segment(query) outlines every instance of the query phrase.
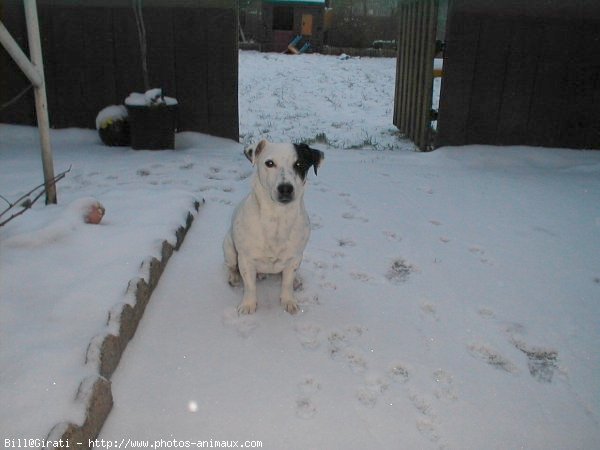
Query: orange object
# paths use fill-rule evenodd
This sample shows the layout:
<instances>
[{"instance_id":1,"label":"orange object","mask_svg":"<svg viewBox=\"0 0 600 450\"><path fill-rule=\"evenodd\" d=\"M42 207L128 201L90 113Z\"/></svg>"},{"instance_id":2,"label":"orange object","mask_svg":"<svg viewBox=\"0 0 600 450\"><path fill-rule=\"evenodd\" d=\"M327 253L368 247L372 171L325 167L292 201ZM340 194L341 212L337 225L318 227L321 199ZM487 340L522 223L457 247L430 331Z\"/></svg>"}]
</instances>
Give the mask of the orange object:
<instances>
[{"instance_id":1,"label":"orange object","mask_svg":"<svg viewBox=\"0 0 600 450\"><path fill-rule=\"evenodd\" d=\"M91 204L88 209L84 216L84 222L90 224L99 224L101 221L105 213L105 209L103 205L98 202L94 202L96 203Z\"/></svg>"}]
</instances>

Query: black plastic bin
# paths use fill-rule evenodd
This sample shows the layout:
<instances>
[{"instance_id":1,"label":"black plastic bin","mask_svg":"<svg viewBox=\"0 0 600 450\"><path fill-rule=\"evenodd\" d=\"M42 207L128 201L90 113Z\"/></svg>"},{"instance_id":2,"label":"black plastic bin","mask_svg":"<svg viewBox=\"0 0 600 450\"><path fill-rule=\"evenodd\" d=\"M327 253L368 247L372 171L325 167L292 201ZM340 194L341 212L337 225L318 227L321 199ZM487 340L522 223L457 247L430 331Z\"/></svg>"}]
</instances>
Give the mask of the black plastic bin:
<instances>
[{"instance_id":1,"label":"black plastic bin","mask_svg":"<svg viewBox=\"0 0 600 450\"><path fill-rule=\"evenodd\" d=\"M131 148L138 150L151 150L174 149L177 112L177 104L172 105L160 104L151 106L126 105L129 117L131 140Z\"/></svg>"}]
</instances>

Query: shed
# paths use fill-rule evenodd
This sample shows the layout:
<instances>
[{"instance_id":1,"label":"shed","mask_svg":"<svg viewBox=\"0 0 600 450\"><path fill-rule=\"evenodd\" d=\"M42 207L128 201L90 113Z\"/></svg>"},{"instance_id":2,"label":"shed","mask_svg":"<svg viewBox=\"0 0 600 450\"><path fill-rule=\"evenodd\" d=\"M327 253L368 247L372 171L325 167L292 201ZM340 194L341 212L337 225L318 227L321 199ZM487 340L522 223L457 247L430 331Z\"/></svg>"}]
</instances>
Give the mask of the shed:
<instances>
[{"instance_id":1,"label":"shed","mask_svg":"<svg viewBox=\"0 0 600 450\"><path fill-rule=\"evenodd\" d=\"M96 113L107 105L122 103L129 93L143 90L141 57L135 16L131 0L37 0L43 53L50 124L54 128L78 127L94 129ZM143 0L143 13L147 43L150 85L163 88L164 94L179 99L178 130L200 132L235 139L239 139L238 104L238 0ZM0 122L35 126L34 99L31 91L17 97L30 84L6 52L0 47L0 105L11 103L0 111ZM27 49L27 36L22 2L18 0L4 0L0 5L0 19L23 49Z\"/></svg>"},{"instance_id":2,"label":"shed","mask_svg":"<svg viewBox=\"0 0 600 450\"><path fill-rule=\"evenodd\" d=\"M323 47L324 31L325 0L262 0L262 34L260 38L261 50L269 52L282 52L286 50L290 42L297 36L302 36L304 42L308 42L313 50L318 51Z\"/></svg>"},{"instance_id":3,"label":"shed","mask_svg":"<svg viewBox=\"0 0 600 450\"><path fill-rule=\"evenodd\" d=\"M586 149L600 149L600 3L596 0L580 0L569 2L556 0L449 0L448 5L439 110L437 114L437 132L431 129L432 62L435 52L436 29L441 0L411 0L402 2L400 10L400 27L394 119L394 123L423 150L446 145L486 144L495 145L524 145Z\"/></svg>"}]
</instances>

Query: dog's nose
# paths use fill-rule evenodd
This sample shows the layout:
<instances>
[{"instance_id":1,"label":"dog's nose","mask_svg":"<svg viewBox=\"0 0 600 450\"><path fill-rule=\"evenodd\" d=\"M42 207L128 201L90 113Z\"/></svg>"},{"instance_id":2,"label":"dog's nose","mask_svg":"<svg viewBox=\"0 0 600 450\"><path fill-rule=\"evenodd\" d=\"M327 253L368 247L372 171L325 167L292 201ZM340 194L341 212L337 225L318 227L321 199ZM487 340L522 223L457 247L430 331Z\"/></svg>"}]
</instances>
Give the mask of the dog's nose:
<instances>
[{"instance_id":1,"label":"dog's nose","mask_svg":"<svg viewBox=\"0 0 600 450\"><path fill-rule=\"evenodd\" d=\"M279 194L279 200L284 203L290 202L293 198L294 188L292 184L288 183L283 183L279 185L278 185L277 189Z\"/></svg>"}]
</instances>

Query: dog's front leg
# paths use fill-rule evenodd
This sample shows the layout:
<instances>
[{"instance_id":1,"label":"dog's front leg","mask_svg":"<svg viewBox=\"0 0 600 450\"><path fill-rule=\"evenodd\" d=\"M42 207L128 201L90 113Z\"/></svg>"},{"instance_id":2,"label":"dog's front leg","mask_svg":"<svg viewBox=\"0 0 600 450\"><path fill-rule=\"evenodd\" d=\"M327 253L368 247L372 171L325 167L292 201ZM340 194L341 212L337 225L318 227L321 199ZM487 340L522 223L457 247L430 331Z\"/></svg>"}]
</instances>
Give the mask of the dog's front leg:
<instances>
[{"instance_id":1,"label":"dog's front leg","mask_svg":"<svg viewBox=\"0 0 600 450\"><path fill-rule=\"evenodd\" d=\"M298 262L295 262L284 269L282 273L281 295L280 297L281 303L284 307L285 310L291 314L295 314L298 310L298 306L293 294L294 286L295 275L298 268L300 264L299 260Z\"/></svg>"},{"instance_id":2,"label":"dog's front leg","mask_svg":"<svg viewBox=\"0 0 600 450\"><path fill-rule=\"evenodd\" d=\"M255 312L257 307L256 286L256 281L257 273L254 264L242 258L239 258L238 263L239 268L242 279L243 280L244 288L243 300L237 309L239 314L251 314Z\"/></svg>"}]
</instances>

